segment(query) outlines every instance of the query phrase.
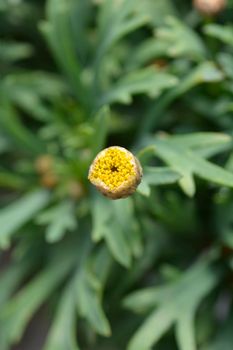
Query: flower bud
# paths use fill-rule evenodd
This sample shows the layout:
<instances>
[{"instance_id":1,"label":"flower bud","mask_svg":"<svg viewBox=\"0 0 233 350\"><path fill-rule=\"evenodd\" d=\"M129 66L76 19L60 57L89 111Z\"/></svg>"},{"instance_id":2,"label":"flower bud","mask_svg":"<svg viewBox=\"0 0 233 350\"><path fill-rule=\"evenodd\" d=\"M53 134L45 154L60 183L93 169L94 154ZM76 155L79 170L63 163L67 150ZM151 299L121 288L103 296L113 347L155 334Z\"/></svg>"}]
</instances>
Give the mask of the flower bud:
<instances>
[{"instance_id":1,"label":"flower bud","mask_svg":"<svg viewBox=\"0 0 233 350\"><path fill-rule=\"evenodd\" d=\"M134 192L141 181L142 173L142 169L140 164L136 157L129 151L122 147L116 146L112 146L101 151L96 157L90 167L88 177L90 181L101 193L109 198L114 199L118 199L127 197Z\"/></svg>"},{"instance_id":2,"label":"flower bud","mask_svg":"<svg viewBox=\"0 0 233 350\"><path fill-rule=\"evenodd\" d=\"M42 175L41 180L41 185L46 188L50 189L54 188L57 184L58 183L58 179L56 175L54 173L50 172L49 172Z\"/></svg>"},{"instance_id":3,"label":"flower bud","mask_svg":"<svg viewBox=\"0 0 233 350\"><path fill-rule=\"evenodd\" d=\"M193 5L201 14L205 15L209 15L209 16L218 14L220 12L226 7L226 0L193 0Z\"/></svg>"},{"instance_id":4,"label":"flower bud","mask_svg":"<svg viewBox=\"0 0 233 350\"><path fill-rule=\"evenodd\" d=\"M49 154L45 154L40 156L36 159L35 166L36 169L39 174L43 174L49 172L53 166L53 159Z\"/></svg>"}]
</instances>

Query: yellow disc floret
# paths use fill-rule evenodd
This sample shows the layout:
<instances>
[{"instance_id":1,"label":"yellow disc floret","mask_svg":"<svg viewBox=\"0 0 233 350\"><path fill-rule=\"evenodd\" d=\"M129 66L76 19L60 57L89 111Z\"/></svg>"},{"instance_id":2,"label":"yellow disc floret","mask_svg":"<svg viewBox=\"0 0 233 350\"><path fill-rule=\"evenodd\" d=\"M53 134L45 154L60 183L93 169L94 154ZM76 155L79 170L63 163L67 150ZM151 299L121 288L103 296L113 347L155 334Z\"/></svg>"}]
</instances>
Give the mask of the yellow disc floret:
<instances>
[{"instance_id":1,"label":"yellow disc floret","mask_svg":"<svg viewBox=\"0 0 233 350\"><path fill-rule=\"evenodd\" d=\"M134 156L134 155L122 147L114 146L103 150L97 155L92 164L90 168L88 178L102 193L110 198L114 199L126 197L135 191L136 187L140 182L142 174L142 170L138 161Z\"/></svg>"}]
</instances>

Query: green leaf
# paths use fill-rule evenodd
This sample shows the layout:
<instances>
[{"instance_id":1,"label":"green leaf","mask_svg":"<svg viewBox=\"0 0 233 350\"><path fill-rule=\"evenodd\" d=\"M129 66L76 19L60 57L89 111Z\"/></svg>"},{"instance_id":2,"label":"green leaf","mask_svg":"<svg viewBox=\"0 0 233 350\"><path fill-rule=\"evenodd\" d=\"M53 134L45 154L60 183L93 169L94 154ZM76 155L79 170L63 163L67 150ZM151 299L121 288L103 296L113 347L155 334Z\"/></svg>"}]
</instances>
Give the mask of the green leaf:
<instances>
[{"instance_id":1,"label":"green leaf","mask_svg":"<svg viewBox=\"0 0 233 350\"><path fill-rule=\"evenodd\" d=\"M168 306L155 311L151 314L139 329L133 337L129 343L127 350L150 350L153 344L154 344L160 339L162 335L168 331L172 324L174 319L174 313Z\"/></svg>"},{"instance_id":2,"label":"green leaf","mask_svg":"<svg viewBox=\"0 0 233 350\"><path fill-rule=\"evenodd\" d=\"M73 33L71 23L72 23L71 18L77 2L73 0L68 1L64 0L60 0L58 4L56 0L49 0L47 3L47 22L42 22L40 27L47 40L50 47L59 65L67 75L73 88L73 90L79 100L86 106L88 106L89 100L89 95L84 83L82 73L82 68L76 53L76 44L73 38Z\"/></svg>"},{"instance_id":3,"label":"green leaf","mask_svg":"<svg viewBox=\"0 0 233 350\"><path fill-rule=\"evenodd\" d=\"M98 194L93 196L92 205L93 224L92 235L93 239L98 241L104 237L109 249L117 261L127 267L131 264L131 258L130 249L127 241L125 237L124 232L118 224L119 223L112 224L114 218L114 214L112 205L111 201Z\"/></svg>"},{"instance_id":4,"label":"green leaf","mask_svg":"<svg viewBox=\"0 0 233 350\"><path fill-rule=\"evenodd\" d=\"M188 72L188 74L183 78L182 78L176 86L170 89L160 98L154 102L146 114L141 125L139 129L138 136L138 143L140 143L140 140L145 137L148 132L150 132L153 127L160 122L168 106L175 100L196 86L205 83L214 83L222 81L224 79L224 75L222 71L217 66L214 62L210 61L205 61L200 63Z\"/></svg>"},{"instance_id":5,"label":"green leaf","mask_svg":"<svg viewBox=\"0 0 233 350\"><path fill-rule=\"evenodd\" d=\"M150 288L134 293L125 299L125 305L135 310L152 309L157 305L157 307L146 319L133 336L130 341L127 349L131 350L149 350L170 328L174 323L177 328L176 337L181 350L192 350L196 349L194 338L193 319L196 311L201 301L216 285L219 279L219 275L216 271L212 271L211 265L212 259L215 259L214 255L207 257L197 263L183 274L177 281L172 283L164 288ZM148 295L150 299L148 303ZM154 294L154 302L153 299L153 292ZM182 314L180 311L182 308Z\"/></svg>"},{"instance_id":6,"label":"green leaf","mask_svg":"<svg viewBox=\"0 0 233 350\"><path fill-rule=\"evenodd\" d=\"M142 42L142 44L135 48L133 48L133 51L127 61L126 67L130 70L143 67L144 66L148 63L152 62L156 60L156 58L161 58L159 57L164 56L168 48L168 44L166 42L157 40L157 38L151 38L146 40Z\"/></svg>"},{"instance_id":7,"label":"green leaf","mask_svg":"<svg viewBox=\"0 0 233 350\"><path fill-rule=\"evenodd\" d=\"M228 45L233 46L233 26L231 25L225 25L213 24L209 24L204 27L204 33L221 41Z\"/></svg>"},{"instance_id":8,"label":"green leaf","mask_svg":"<svg viewBox=\"0 0 233 350\"><path fill-rule=\"evenodd\" d=\"M48 191L42 190L38 190L25 195L25 196L17 200L0 211L0 224L1 228L0 239L0 245L3 247L8 247L9 245L11 236L20 228L26 223L34 217L36 213L37 213L42 209L48 204L50 200L50 195Z\"/></svg>"},{"instance_id":9,"label":"green leaf","mask_svg":"<svg viewBox=\"0 0 233 350\"><path fill-rule=\"evenodd\" d=\"M3 135L1 132L0 137L0 154L2 154L9 150L10 148L10 142L8 138L7 138L5 134Z\"/></svg>"},{"instance_id":10,"label":"green leaf","mask_svg":"<svg viewBox=\"0 0 233 350\"><path fill-rule=\"evenodd\" d=\"M127 244L129 247L132 255L137 258L143 253L143 249L142 244L140 230L137 220L135 220L134 204L132 198L125 198L125 199L114 201L112 203L113 211L115 218L117 226L122 229L126 238Z\"/></svg>"},{"instance_id":11,"label":"green leaf","mask_svg":"<svg viewBox=\"0 0 233 350\"><path fill-rule=\"evenodd\" d=\"M6 78L2 82L2 87L8 99L27 112L28 115L36 118L40 120L47 120L51 119L52 112L47 105L49 100L50 104L54 99L57 99L68 90L65 84L56 76L52 74L41 72L43 71L29 71L21 73L8 74Z\"/></svg>"},{"instance_id":12,"label":"green leaf","mask_svg":"<svg viewBox=\"0 0 233 350\"><path fill-rule=\"evenodd\" d=\"M40 214L37 220L39 224L47 224L46 233L46 238L48 242L56 242L62 239L66 232L74 230L77 226L77 221L74 214L74 204L70 201L64 201Z\"/></svg>"},{"instance_id":13,"label":"green leaf","mask_svg":"<svg viewBox=\"0 0 233 350\"><path fill-rule=\"evenodd\" d=\"M91 17L93 9L93 3L90 1L73 1L72 5L71 14L71 21L72 31L74 38L74 42L76 50L80 64L85 65L88 59L89 59L88 55L90 50L91 43L89 42L88 33L89 27L88 27L92 17Z\"/></svg>"},{"instance_id":14,"label":"green leaf","mask_svg":"<svg viewBox=\"0 0 233 350\"><path fill-rule=\"evenodd\" d=\"M75 298L73 286L73 282L70 286L70 283L67 288L63 293L61 297L55 317L53 321L51 329L46 340L46 343L43 349L46 350L65 350L63 349L72 350L79 350L76 340L76 319Z\"/></svg>"},{"instance_id":15,"label":"green leaf","mask_svg":"<svg viewBox=\"0 0 233 350\"><path fill-rule=\"evenodd\" d=\"M115 202L105 198L99 194L95 194L93 198L92 205L93 227L92 236L95 241L104 238L107 244L109 249L117 261L126 267L130 266L132 260L132 256L136 257L141 254L142 248L138 225L135 221L133 211L132 199L131 198L115 201Z\"/></svg>"},{"instance_id":16,"label":"green leaf","mask_svg":"<svg viewBox=\"0 0 233 350\"><path fill-rule=\"evenodd\" d=\"M98 112L95 117L93 121L93 127L95 135L93 138L92 147L93 152L93 156L96 156L97 153L101 151L104 147L106 140L109 127L110 115L110 111L108 107L107 106L103 106Z\"/></svg>"},{"instance_id":17,"label":"green leaf","mask_svg":"<svg viewBox=\"0 0 233 350\"><path fill-rule=\"evenodd\" d=\"M197 85L205 83L218 82L223 80L224 76L223 72L219 69L215 63L211 61L205 61L196 66L184 79L179 86L179 88L177 92L179 95L184 93Z\"/></svg>"},{"instance_id":18,"label":"green leaf","mask_svg":"<svg viewBox=\"0 0 233 350\"><path fill-rule=\"evenodd\" d=\"M104 336L110 336L111 332L110 326L108 321L101 306L102 287L98 279L87 269L83 269L85 268L79 270L76 277L75 284L76 299L79 313L88 320L96 332Z\"/></svg>"},{"instance_id":19,"label":"green leaf","mask_svg":"<svg viewBox=\"0 0 233 350\"><path fill-rule=\"evenodd\" d=\"M33 49L31 45L27 43L8 41L6 41L0 40L0 48L1 46L0 55L0 60L8 64L16 61L19 60L27 58L31 56L33 52Z\"/></svg>"},{"instance_id":20,"label":"green leaf","mask_svg":"<svg viewBox=\"0 0 233 350\"><path fill-rule=\"evenodd\" d=\"M193 186L194 186L192 177L194 174L204 179L218 184L233 187L233 175L229 172L223 168L207 161L198 154L189 148L184 148L179 141L177 142L171 138L166 140L164 139L160 139L155 140L155 154L167 163L171 168L179 173L184 177L180 179L180 184L185 191L189 195L194 195Z\"/></svg>"},{"instance_id":21,"label":"green leaf","mask_svg":"<svg viewBox=\"0 0 233 350\"><path fill-rule=\"evenodd\" d=\"M16 145L23 149L24 151L32 153L37 155L42 153L45 151L45 147L36 135L32 133L29 129L25 127L21 121L17 112L7 100L3 100L5 101L0 101L1 114L0 123L1 128L5 131L7 135L12 141ZM0 84L0 89L4 88ZM5 96L5 91L4 94Z\"/></svg>"},{"instance_id":22,"label":"green leaf","mask_svg":"<svg viewBox=\"0 0 233 350\"><path fill-rule=\"evenodd\" d=\"M232 80L233 78L233 68L232 55L229 53L221 52L218 56L218 61L220 64L226 75Z\"/></svg>"},{"instance_id":23,"label":"green leaf","mask_svg":"<svg viewBox=\"0 0 233 350\"><path fill-rule=\"evenodd\" d=\"M112 219L112 214L110 202L102 196L98 194L93 193L92 202L91 201L92 207L92 217L93 221L92 230L92 236L93 240L98 242L100 240L104 237L106 230L108 227Z\"/></svg>"},{"instance_id":24,"label":"green leaf","mask_svg":"<svg viewBox=\"0 0 233 350\"><path fill-rule=\"evenodd\" d=\"M178 346L180 350L197 350L195 338L194 315L191 310L189 313L186 313L181 316L177 321L176 330L176 337Z\"/></svg>"},{"instance_id":25,"label":"green leaf","mask_svg":"<svg viewBox=\"0 0 233 350\"><path fill-rule=\"evenodd\" d=\"M2 307L20 284L22 280L25 276L29 270L28 266L24 263L15 263L10 266L3 271L0 276L0 284L5 287L0 289L0 306Z\"/></svg>"},{"instance_id":26,"label":"green leaf","mask_svg":"<svg viewBox=\"0 0 233 350\"><path fill-rule=\"evenodd\" d=\"M177 9L172 0L158 0L154 1L146 0L144 1L140 1L138 4L137 9L141 12L146 14L149 18L150 22L153 26L157 26L163 24L165 20L169 17L174 17L179 14L178 13Z\"/></svg>"},{"instance_id":27,"label":"green leaf","mask_svg":"<svg viewBox=\"0 0 233 350\"><path fill-rule=\"evenodd\" d=\"M130 248L124 230L118 225L118 221L110 227L106 228L105 235L105 239L109 249L114 257L119 263L128 268L130 267L132 260Z\"/></svg>"},{"instance_id":28,"label":"green leaf","mask_svg":"<svg viewBox=\"0 0 233 350\"><path fill-rule=\"evenodd\" d=\"M19 175L17 174L13 174L13 173L0 168L0 188L5 188L20 189L25 188L26 183L24 179Z\"/></svg>"},{"instance_id":29,"label":"green leaf","mask_svg":"<svg viewBox=\"0 0 233 350\"><path fill-rule=\"evenodd\" d=\"M222 145L223 144L231 145L232 143L232 137L229 135L221 133L213 132L196 132L198 133L194 133L177 135L172 136L171 141L185 148L191 148L191 149L199 152L204 151L206 147Z\"/></svg>"},{"instance_id":30,"label":"green leaf","mask_svg":"<svg viewBox=\"0 0 233 350\"><path fill-rule=\"evenodd\" d=\"M192 29L176 18L172 17L165 18L165 26L159 27L156 31L157 40L163 42L167 43L167 50L166 52L168 56L173 57L187 57L193 60L200 60L206 57L206 50L204 44L199 36Z\"/></svg>"},{"instance_id":31,"label":"green leaf","mask_svg":"<svg viewBox=\"0 0 233 350\"><path fill-rule=\"evenodd\" d=\"M74 254L70 254L63 259L59 258L50 265L48 265L46 269L38 274L34 279L29 282L0 310L0 342L1 348L11 344L17 343L20 339L28 323L35 312L47 298L58 286L65 277L69 271L74 262Z\"/></svg>"},{"instance_id":32,"label":"green leaf","mask_svg":"<svg viewBox=\"0 0 233 350\"><path fill-rule=\"evenodd\" d=\"M232 148L232 137L229 135L221 133L207 132L200 132L196 133L179 135L173 135L171 141L179 145L184 148L190 148L200 155L201 157L208 158L213 156L224 151Z\"/></svg>"},{"instance_id":33,"label":"green leaf","mask_svg":"<svg viewBox=\"0 0 233 350\"><path fill-rule=\"evenodd\" d=\"M151 97L156 97L162 93L163 91L176 85L178 81L176 77L170 74L163 72L158 72L155 68L146 68L130 73L123 78L122 78L106 92L105 92L100 101L100 104L109 104L114 102L118 102L128 104L132 101L132 95L139 94L143 93L147 94Z\"/></svg>"},{"instance_id":34,"label":"green leaf","mask_svg":"<svg viewBox=\"0 0 233 350\"><path fill-rule=\"evenodd\" d=\"M97 67L99 62L109 49L121 38L132 31L133 31L147 23L149 19L147 15L139 11L135 11L136 7L135 0L124 0L120 1L105 0L100 7L100 11L98 21L98 47L96 55ZM136 0L137 4L138 0Z\"/></svg>"},{"instance_id":35,"label":"green leaf","mask_svg":"<svg viewBox=\"0 0 233 350\"><path fill-rule=\"evenodd\" d=\"M138 186L137 191L142 194L146 196L150 196L150 186L153 185L160 185L171 184L176 182L180 179L181 175L173 170L169 168L163 167L146 167L144 168L143 169L143 176L141 184Z\"/></svg>"}]
</instances>

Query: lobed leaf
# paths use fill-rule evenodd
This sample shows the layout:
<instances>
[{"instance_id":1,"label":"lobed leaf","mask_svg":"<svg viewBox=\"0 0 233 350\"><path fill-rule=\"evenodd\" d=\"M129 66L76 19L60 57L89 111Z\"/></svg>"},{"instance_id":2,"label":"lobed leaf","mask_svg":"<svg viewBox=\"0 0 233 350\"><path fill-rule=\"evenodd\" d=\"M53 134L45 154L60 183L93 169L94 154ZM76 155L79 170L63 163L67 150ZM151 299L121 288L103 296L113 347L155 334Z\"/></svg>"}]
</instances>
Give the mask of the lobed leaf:
<instances>
[{"instance_id":1,"label":"lobed leaf","mask_svg":"<svg viewBox=\"0 0 233 350\"><path fill-rule=\"evenodd\" d=\"M77 221L74 214L74 204L70 201L64 201L40 214L37 220L39 224L47 224L46 231L46 238L48 242L56 242L62 239L66 232L73 230L77 227Z\"/></svg>"},{"instance_id":2,"label":"lobed leaf","mask_svg":"<svg viewBox=\"0 0 233 350\"><path fill-rule=\"evenodd\" d=\"M177 78L170 74L164 72L160 72L153 68L146 68L130 73L125 77L120 79L117 83L110 88L109 91L104 93L100 101L100 104L107 104L119 102L121 103L128 104L132 101L132 96L136 94L144 93L149 95L151 97L156 97L162 93L163 91L176 85L178 81Z\"/></svg>"},{"instance_id":3,"label":"lobed leaf","mask_svg":"<svg viewBox=\"0 0 233 350\"><path fill-rule=\"evenodd\" d=\"M96 332L104 336L110 336L111 332L110 326L108 321L101 306L101 285L98 279L87 269L84 268L79 270L75 279L75 294L76 302L80 315L86 318L90 323Z\"/></svg>"},{"instance_id":4,"label":"lobed leaf","mask_svg":"<svg viewBox=\"0 0 233 350\"><path fill-rule=\"evenodd\" d=\"M92 236L95 241L104 238L109 248L115 259L125 267L129 267L132 260L132 256L137 256L141 254L142 248L141 240L138 226L135 222L133 212L132 199L129 198L115 202L109 200L98 194L93 197L92 215L93 217L93 225Z\"/></svg>"},{"instance_id":5,"label":"lobed leaf","mask_svg":"<svg viewBox=\"0 0 233 350\"><path fill-rule=\"evenodd\" d=\"M219 275L211 269L210 265L213 258L211 255L205 259L200 261L180 277L180 279L166 288L164 294L158 293L154 287L154 301L158 306L146 319L133 336L130 341L127 349L132 350L137 350L142 349L149 350L170 328L174 323L177 328L176 336L181 349L191 350L196 349L194 338L193 319L196 311L201 301L215 286L219 279ZM149 293L150 298L153 302L153 289L149 288L148 292L144 291L135 293L126 299L126 306L128 303L131 307L136 305L136 309L143 306L150 307L154 305L149 303L145 295ZM182 314L179 312L182 308Z\"/></svg>"},{"instance_id":6,"label":"lobed leaf","mask_svg":"<svg viewBox=\"0 0 233 350\"><path fill-rule=\"evenodd\" d=\"M179 173L184 177L180 179L180 184L185 191L189 195L194 195L193 186L194 186L192 177L194 174L202 178L215 183L231 187L233 186L233 175L226 170L206 160L200 155L188 148L185 149L181 143L175 141L176 139L170 139L165 140L159 139L155 140L155 151L157 155L169 165L171 166L171 168ZM188 141L190 145L190 138Z\"/></svg>"}]
</instances>

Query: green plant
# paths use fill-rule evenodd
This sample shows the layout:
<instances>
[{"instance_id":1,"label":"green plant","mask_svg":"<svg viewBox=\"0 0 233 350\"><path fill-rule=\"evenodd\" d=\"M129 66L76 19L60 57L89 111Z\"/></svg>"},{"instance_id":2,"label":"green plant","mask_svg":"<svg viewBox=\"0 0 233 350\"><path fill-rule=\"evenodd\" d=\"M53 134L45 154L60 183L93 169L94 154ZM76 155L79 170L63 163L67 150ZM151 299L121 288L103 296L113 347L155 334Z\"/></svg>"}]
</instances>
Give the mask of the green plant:
<instances>
[{"instance_id":1,"label":"green plant","mask_svg":"<svg viewBox=\"0 0 233 350\"><path fill-rule=\"evenodd\" d=\"M44 305L51 325L42 350L113 349L142 350L156 349L203 350L230 350L232 346L232 313L231 306L233 255L232 209L233 205L232 107L233 79L232 3L215 19L206 19L192 9L191 2L163 0L105 0L101 1L81 0L14 1L0 0L0 66L1 71L0 92L0 150L1 156L0 179L1 196L0 203L0 258L3 266L0 276L0 350L7 350L21 339L34 314ZM125 147L137 155L143 167L143 179L136 192L128 198L114 201L104 198L87 180L88 169L96 154L105 147L114 144Z\"/></svg>"}]
</instances>

